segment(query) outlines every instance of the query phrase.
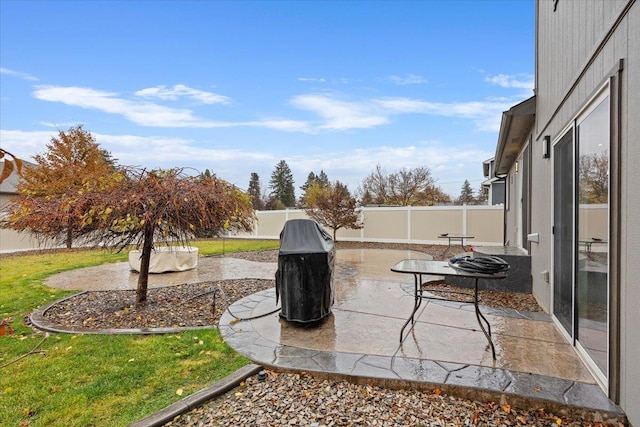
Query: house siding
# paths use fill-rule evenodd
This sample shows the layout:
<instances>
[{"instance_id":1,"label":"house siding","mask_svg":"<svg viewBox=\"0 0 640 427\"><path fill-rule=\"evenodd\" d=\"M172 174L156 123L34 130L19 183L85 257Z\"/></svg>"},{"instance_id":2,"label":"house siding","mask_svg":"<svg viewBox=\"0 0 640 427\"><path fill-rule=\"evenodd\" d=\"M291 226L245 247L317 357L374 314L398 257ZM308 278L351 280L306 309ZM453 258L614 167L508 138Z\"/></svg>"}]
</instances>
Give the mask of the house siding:
<instances>
[{"instance_id":1,"label":"house siding","mask_svg":"<svg viewBox=\"0 0 640 427\"><path fill-rule=\"evenodd\" d=\"M532 148L533 188L549 191L532 191L532 232L540 233L540 243L531 247L532 262L533 292L546 310L550 307L550 286L542 279L541 272L551 271L552 173L552 161L542 158L541 147L544 134L556 140L594 93L616 69L620 60L625 61L620 80L621 90L619 123L620 127L620 192L611 198L619 197L620 215L620 272L619 276L620 328L619 403L633 426L640 426L640 366L640 339L638 333L640 326L640 284L640 263L637 259L640 254L640 168L635 167L640 161L640 67L640 6L633 0L548 1L539 0L536 5L537 20L536 43L536 124L534 128L534 144Z\"/></svg>"},{"instance_id":2,"label":"house siding","mask_svg":"<svg viewBox=\"0 0 640 427\"><path fill-rule=\"evenodd\" d=\"M517 240L518 226L517 221L517 212L520 207L520 202L517 195L517 186L519 185L518 176L515 172L515 162L511 168L507 177L506 194L505 219L507 232L505 234L505 245L510 246L517 246ZM520 156L517 157L516 161L520 161Z\"/></svg>"},{"instance_id":3,"label":"house siding","mask_svg":"<svg viewBox=\"0 0 640 427\"><path fill-rule=\"evenodd\" d=\"M640 6L636 3L627 17L626 34L619 34L616 38L616 45L620 50L620 54L616 48L616 56L624 56L626 60L623 82L627 96L623 96L622 103L623 116L621 133L622 145L622 184L621 263L622 338L621 347L623 361L621 374L623 379L621 392L624 399L624 407L633 425L640 426L640 362L640 335L638 331L640 327L640 265L637 258L640 254L640 193L638 183L640 183L640 169L636 166L640 164L640 142L638 138L640 134ZM625 53L624 39L628 45Z\"/></svg>"}]
</instances>

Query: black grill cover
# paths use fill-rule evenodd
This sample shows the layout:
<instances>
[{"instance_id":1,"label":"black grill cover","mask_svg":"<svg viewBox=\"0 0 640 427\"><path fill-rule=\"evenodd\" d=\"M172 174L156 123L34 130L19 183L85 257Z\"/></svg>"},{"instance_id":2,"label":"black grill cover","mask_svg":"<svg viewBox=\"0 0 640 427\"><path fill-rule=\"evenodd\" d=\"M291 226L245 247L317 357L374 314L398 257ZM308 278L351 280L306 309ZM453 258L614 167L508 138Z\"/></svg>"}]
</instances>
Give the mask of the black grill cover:
<instances>
[{"instance_id":1,"label":"black grill cover","mask_svg":"<svg viewBox=\"0 0 640 427\"><path fill-rule=\"evenodd\" d=\"M332 238L314 221L305 219L287 220L280 235L280 246L278 260L278 269L276 273L276 298L281 300L281 316L287 320L304 323L319 321L330 314L333 301L333 277L335 250Z\"/></svg>"}]
</instances>

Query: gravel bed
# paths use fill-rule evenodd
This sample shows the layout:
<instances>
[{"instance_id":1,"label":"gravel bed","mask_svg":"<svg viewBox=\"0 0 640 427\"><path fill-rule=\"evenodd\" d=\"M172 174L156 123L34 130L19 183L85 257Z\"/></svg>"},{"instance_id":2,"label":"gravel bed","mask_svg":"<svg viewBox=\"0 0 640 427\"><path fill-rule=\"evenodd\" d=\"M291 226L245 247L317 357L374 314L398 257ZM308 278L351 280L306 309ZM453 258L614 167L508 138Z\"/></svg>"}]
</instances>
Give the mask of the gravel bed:
<instances>
[{"instance_id":1,"label":"gravel bed","mask_svg":"<svg viewBox=\"0 0 640 427\"><path fill-rule=\"evenodd\" d=\"M266 378L261 381L256 376L248 378L241 386L220 397L177 417L164 425L168 427L223 426L437 426L569 426L599 427L604 425L547 413L543 410L527 411L493 402L481 402L448 396L436 389L430 393L411 390L393 390L370 385L358 385L344 381L318 380L306 373L295 374L266 371Z\"/></svg>"}]
</instances>

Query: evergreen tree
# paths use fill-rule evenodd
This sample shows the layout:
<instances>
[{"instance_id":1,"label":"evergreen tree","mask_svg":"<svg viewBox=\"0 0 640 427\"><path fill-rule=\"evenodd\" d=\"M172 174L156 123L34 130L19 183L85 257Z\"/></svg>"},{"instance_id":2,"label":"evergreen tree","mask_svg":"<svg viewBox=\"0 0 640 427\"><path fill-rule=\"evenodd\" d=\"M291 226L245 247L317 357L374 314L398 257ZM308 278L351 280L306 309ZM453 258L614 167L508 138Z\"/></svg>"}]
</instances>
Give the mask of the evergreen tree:
<instances>
[{"instance_id":1,"label":"evergreen tree","mask_svg":"<svg viewBox=\"0 0 640 427\"><path fill-rule=\"evenodd\" d=\"M302 194L300 198L299 203L303 207L307 205L307 201L306 201L309 190L318 182L318 178L315 174L314 172L310 172L305 183L299 188L302 190Z\"/></svg>"},{"instance_id":2,"label":"evergreen tree","mask_svg":"<svg viewBox=\"0 0 640 427\"><path fill-rule=\"evenodd\" d=\"M319 175L317 175L316 181L323 187L327 187L331 184L330 183L326 174L323 170L321 170Z\"/></svg>"},{"instance_id":3,"label":"evergreen tree","mask_svg":"<svg viewBox=\"0 0 640 427\"><path fill-rule=\"evenodd\" d=\"M317 176L314 172L310 172L304 185L299 188L303 191L299 202L302 207L308 206L308 202L307 197L311 188L317 183L321 188L326 188L331 185L325 172L322 169Z\"/></svg>"},{"instance_id":4,"label":"evergreen tree","mask_svg":"<svg viewBox=\"0 0 640 427\"><path fill-rule=\"evenodd\" d=\"M252 204L254 210L259 210L263 209L263 202L261 198L261 191L259 177L258 173L252 172L250 178L248 189L248 193L251 198Z\"/></svg>"},{"instance_id":5,"label":"evergreen tree","mask_svg":"<svg viewBox=\"0 0 640 427\"><path fill-rule=\"evenodd\" d=\"M460 195L458 199L458 203L461 204L472 204L475 202L475 198L473 192L473 190L469 181L465 180L462 186Z\"/></svg>"},{"instance_id":6,"label":"evergreen tree","mask_svg":"<svg viewBox=\"0 0 640 427\"><path fill-rule=\"evenodd\" d=\"M315 174L314 172L310 172L305 182L300 188L303 192L303 196L304 198L304 193L306 193L309 188L316 182L317 182L318 178Z\"/></svg>"},{"instance_id":7,"label":"evergreen tree","mask_svg":"<svg viewBox=\"0 0 640 427\"><path fill-rule=\"evenodd\" d=\"M276 201L280 201L284 207L293 207L295 204L295 195L293 175L285 160L281 160L276 166L272 173L269 187L272 190L270 194Z\"/></svg>"}]
</instances>

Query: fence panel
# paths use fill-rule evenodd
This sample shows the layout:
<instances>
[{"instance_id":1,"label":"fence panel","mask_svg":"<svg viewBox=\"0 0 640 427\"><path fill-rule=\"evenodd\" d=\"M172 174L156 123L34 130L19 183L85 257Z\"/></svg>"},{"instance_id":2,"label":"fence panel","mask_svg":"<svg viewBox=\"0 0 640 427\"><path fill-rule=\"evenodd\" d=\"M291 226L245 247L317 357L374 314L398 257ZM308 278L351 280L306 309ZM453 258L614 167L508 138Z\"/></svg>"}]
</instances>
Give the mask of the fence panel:
<instances>
[{"instance_id":1,"label":"fence panel","mask_svg":"<svg viewBox=\"0 0 640 427\"><path fill-rule=\"evenodd\" d=\"M475 239L469 242L475 245L490 245L501 246L503 242L503 206L447 206L445 207L367 207L361 209L361 214L364 219L364 229L352 230L340 229L337 233L337 240L352 241L434 244L446 243L437 237L443 233L457 234L462 233L473 234ZM291 219L308 218L304 210L289 209L277 211L256 211L257 220L252 233L238 233L234 237L270 239L278 239L285 222ZM19 233L0 229L0 252L35 249L39 247L38 242L27 233ZM326 229L331 235L332 230ZM52 247L50 242L46 247Z\"/></svg>"},{"instance_id":2,"label":"fence panel","mask_svg":"<svg viewBox=\"0 0 640 427\"><path fill-rule=\"evenodd\" d=\"M403 243L443 244L443 240L437 237L443 233L457 234L464 233L474 235L473 245L494 245L501 246L503 242L503 206L445 206L443 207L368 207L360 209L364 222L364 228L357 230L348 230L342 229L337 232L337 239L347 241L392 242ZM302 218L309 218L302 210L289 209L281 211L256 211L257 223L252 236L241 235L237 237L247 237L277 239L287 219ZM330 234L333 230L327 230Z\"/></svg>"}]
</instances>

